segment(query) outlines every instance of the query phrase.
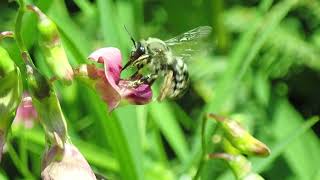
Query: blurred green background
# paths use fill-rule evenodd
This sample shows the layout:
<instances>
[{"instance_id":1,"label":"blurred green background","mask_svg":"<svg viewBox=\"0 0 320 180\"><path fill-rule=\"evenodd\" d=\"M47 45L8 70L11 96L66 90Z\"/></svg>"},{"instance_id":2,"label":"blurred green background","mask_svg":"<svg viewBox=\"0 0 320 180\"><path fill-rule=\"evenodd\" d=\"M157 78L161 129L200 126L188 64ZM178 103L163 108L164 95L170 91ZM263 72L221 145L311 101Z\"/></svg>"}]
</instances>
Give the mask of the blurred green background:
<instances>
[{"instance_id":1,"label":"blurred green background","mask_svg":"<svg viewBox=\"0 0 320 180\"><path fill-rule=\"evenodd\" d=\"M59 28L72 67L88 62L85 58L94 50L101 47L112 46L120 48L124 59L127 59L132 45L129 37L123 26L126 26L136 39L145 38L152 36L167 39L201 25L211 25L213 30L209 45L204 51L209 51L208 55L195 55L189 65L191 85L186 95L176 101L155 102L142 106L126 106L118 108L111 114L107 113L107 108L96 93L78 81L69 86L65 86L57 82L55 85L67 123L72 142L79 148L89 162L95 172L111 179L191 179L195 173L200 159L200 135L201 119L205 113L212 112L229 116L236 114L241 115L253 135L271 147L271 155L266 158L251 158L253 169L267 179L320 179L320 145L319 141L320 127L319 123L314 126L307 120L320 113L320 4L319 0L283 0L279 1L267 0L229 0L225 1L219 0L91 0L30 0L26 2L35 4L53 20ZM0 168L0 179L38 179L40 175L41 156L45 148L44 133L38 123L30 130L18 125L13 126ZM43 60L44 56L39 47L36 24L37 20L33 14L27 13L23 21L23 38L37 66L49 78L51 74ZM225 162L218 160L209 160L201 173L201 179L233 179L231 172ZM16 12L18 7L16 2L9 2L1 0L0 5L0 31L13 30ZM12 40L4 40L0 44L8 49L11 56L22 69L24 69L15 44ZM208 140L211 139L215 123L209 123L207 130ZM209 140L208 151L213 152L215 148Z\"/></svg>"}]
</instances>

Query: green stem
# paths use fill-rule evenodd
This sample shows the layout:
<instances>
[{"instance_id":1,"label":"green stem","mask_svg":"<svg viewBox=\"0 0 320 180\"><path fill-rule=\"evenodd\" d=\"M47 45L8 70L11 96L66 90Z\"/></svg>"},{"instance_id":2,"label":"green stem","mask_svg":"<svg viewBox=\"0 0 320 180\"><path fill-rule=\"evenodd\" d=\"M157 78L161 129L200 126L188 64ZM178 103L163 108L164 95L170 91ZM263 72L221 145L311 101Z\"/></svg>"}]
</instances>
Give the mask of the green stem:
<instances>
[{"instance_id":1,"label":"green stem","mask_svg":"<svg viewBox=\"0 0 320 180\"><path fill-rule=\"evenodd\" d=\"M201 158L196 174L193 179L194 180L200 179L199 178L199 177L203 167L206 160L206 144L205 133L207 121L207 117L205 116L202 121L201 130L201 143L202 147Z\"/></svg>"},{"instance_id":2,"label":"green stem","mask_svg":"<svg viewBox=\"0 0 320 180\"><path fill-rule=\"evenodd\" d=\"M20 51L24 52L22 51L27 51L27 49L25 47L22 37L21 33L22 25L22 20L25 10L25 5L24 0L18 0L19 6L19 7L16 20L15 27L15 38L17 43L20 50Z\"/></svg>"},{"instance_id":3,"label":"green stem","mask_svg":"<svg viewBox=\"0 0 320 180\"><path fill-rule=\"evenodd\" d=\"M31 59L31 57L24 44L24 42L21 33L22 26L22 22L23 16L25 12L25 4L24 0L18 0L19 6L19 7L15 24L15 31L14 31L16 42L18 46L23 60L26 62L27 66L30 66L35 67Z\"/></svg>"}]
</instances>

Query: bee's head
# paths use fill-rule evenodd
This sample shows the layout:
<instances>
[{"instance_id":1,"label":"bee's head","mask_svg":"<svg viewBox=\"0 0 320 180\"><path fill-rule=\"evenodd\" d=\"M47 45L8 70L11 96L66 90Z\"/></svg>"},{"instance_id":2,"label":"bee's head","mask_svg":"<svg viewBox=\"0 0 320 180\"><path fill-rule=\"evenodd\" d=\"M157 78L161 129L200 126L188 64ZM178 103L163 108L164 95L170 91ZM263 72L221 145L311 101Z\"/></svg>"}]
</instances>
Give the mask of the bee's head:
<instances>
[{"instance_id":1,"label":"bee's head","mask_svg":"<svg viewBox=\"0 0 320 180\"><path fill-rule=\"evenodd\" d=\"M144 45L140 42L135 43L133 40L134 44L134 48L135 47L131 52L129 60L125 66L121 69L123 70L130 66L133 66L138 67L145 63L146 57L146 49Z\"/></svg>"},{"instance_id":2,"label":"bee's head","mask_svg":"<svg viewBox=\"0 0 320 180\"><path fill-rule=\"evenodd\" d=\"M132 61L139 59L139 57L145 54L145 48L142 44L141 42L137 42L135 46L135 48L132 52L131 50L131 53L129 61L131 61L134 60Z\"/></svg>"}]
</instances>

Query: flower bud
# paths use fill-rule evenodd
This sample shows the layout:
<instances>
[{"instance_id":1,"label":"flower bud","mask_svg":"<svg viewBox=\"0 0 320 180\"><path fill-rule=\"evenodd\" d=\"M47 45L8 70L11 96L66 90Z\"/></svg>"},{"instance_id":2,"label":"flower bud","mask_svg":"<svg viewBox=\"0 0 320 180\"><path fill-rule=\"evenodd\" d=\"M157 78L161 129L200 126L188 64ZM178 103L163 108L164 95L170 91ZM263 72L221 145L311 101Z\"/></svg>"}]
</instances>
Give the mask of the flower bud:
<instances>
[{"instance_id":1,"label":"flower bud","mask_svg":"<svg viewBox=\"0 0 320 180\"><path fill-rule=\"evenodd\" d=\"M214 159L222 159L226 161L237 179L244 180L263 180L264 178L260 176L260 175L252 171L252 168L251 163L245 156L241 155L233 155L225 153L216 153L214 154L209 154L209 158Z\"/></svg>"},{"instance_id":2,"label":"flower bud","mask_svg":"<svg viewBox=\"0 0 320 180\"><path fill-rule=\"evenodd\" d=\"M28 93L26 91L23 95L22 101L21 102L17 109L13 124L23 124L25 128L32 128L36 119L38 119L38 115L32 103L32 99Z\"/></svg>"},{"instance_id":3,"label":"flower bud","mask_svg":"<svg viewBox=\"0 0 320 180\"><path fill-rule=\"evenodd\" d=\"M228 154L237 155L242 153L236 148L225 138L223 138L222 142L222 146L225 152L227 152Z\"/></svg>"},{"instance_id":4,"label":"flower bud","mask_svg":"<svg viewBox=\"0 0 320 180\"><path fill-rule=\"evenodd\" d=\"M2 151L6 136L7 133L15 116L15 112L21 100L22 92L22 83L21 76L19 68L15 65L13 60L10 57L6 50L0 46L0 161L1 159Z\"/></svg>"},{"instance_id":5,"label":"flower bud","mask_svg":"<svg viewBox=\"0 0 320 180\"><path fill-rule=\"evenodd\" d=\"M42 169L41 176L43 180L65 180L69 179L86 180L95 180L96 178L87 161L75 146L71 144L65 144L63 149L61 149L57 146L52 146L45 154L42 161Z\"/></svg>"},{"instance_id":6,"label":"flower bud","mask_svg":"<svg viewBox=\"0 0 320 180\"><path fill-rule=\"evenodd\" d=\"M64 81L66 83L71 83L73 76L73 71L71 65L69 64L67 56L63 47L60 39L58 30L54 22L42 12L41 11L38 7L29 5L28 8L37 14L37 15L39 19L38 25L38 29L40 34L40 44L45 55L45 59L49 67L57 78Z\"/></svg>"},{"instance_id":7,"label":"flower bud","mask_svg":"<svg viewBox=\"0 0 320 180\"><path fill-rule=\"evenodd\" d=\"M271 153L270 152L269 148L263 143L255 138L247 131L241 126L239 122L232 120L226 118L218 115L213 114L209 114L209 118L212 118L216 120L221 126L223 130L226 137L230 143L242 153L244 154L258 156L267 156Z\"/></svg>"}]
</instances>

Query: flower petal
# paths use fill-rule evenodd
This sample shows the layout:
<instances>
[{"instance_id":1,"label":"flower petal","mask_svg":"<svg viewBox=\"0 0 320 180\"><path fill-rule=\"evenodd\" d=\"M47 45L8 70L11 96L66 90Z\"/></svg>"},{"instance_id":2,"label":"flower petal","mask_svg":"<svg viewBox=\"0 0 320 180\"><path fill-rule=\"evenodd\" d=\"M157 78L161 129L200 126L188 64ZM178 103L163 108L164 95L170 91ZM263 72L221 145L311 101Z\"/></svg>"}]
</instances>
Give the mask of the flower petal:
<instances>
[{"instance_id":1,"label":"flower petal","mask_svg":"<svg viewBox=\"0 0 320 180\"><path fill-rule=\"evenodd\" d=\"M111 84L106 77L104 69L96 67L95 65L91 64L86 64L79 66L75 71L75 75L83 80L91 87L98 91L99 94L103 101L105 101L108 105L109 111L111 111L116 107L117 107L121 100L121 98L117 84L113 84L113 87ZM117 87L115 89L114 86L115 86Z\"/></svg>"},{"instance_id":2,"label":"flower petal","mask_svg":"<svg viewBox=\"0 0 320 180\"><path fill-rule=\"evenodd\" d=\"M128 101L129 103L134 104L140 105L145 104L151 101L152 97L152 92L151 88L148 84L144 84L140 85L137 87L133 88L128 86L128 85L130 82L130 80L120 80L119 84L120 90L121 88L120 93L121 97Z\"/></svg>"},{"instance_id":3,"label":"flower petal","mask_svg":"<svg viewBox=\"0 0 320 180\"><path fill-rule=\"evenodd\" d=\"M100 69L98 73L98 68L94 68L96 72L92 73L102 81L97 81L96 87L103 99L109 106L109 111L111 111L118 106L121 100L127 101L132 104L145 104L151 101L152 97L152 93L150 85L146 84L138 85L140 86L134 88L130 86L135 79L126 80L120 79L120 75L122 67L121 62L122 60L120 50L116 48L111 47L103 48L97 50L90 55L89 59L96 62L104 64L104 74L103 76Z\"/></svg>"},{"instance_id":4,"label":"flower petal","mask_svg":"<svg viewBox=\"0 0 320 180\"><path fill-rule=\"evenodd\" d=\"M35 121L38 117L38 115L32 103L32 99L28 93L26 91L23 95L23 98L19 106L18 107L14 121L14 123L19 123L19 122L24 124L26 128L31 128L33 127L34 119Z\"/></svg>"},{"instance_id":5,"label":"flower petal","mask_svg":"<svg viewBox=\"0 0 320 180\"><path fill-rule=\"evenodd\" d=\"M45 154L43 158L41 176L43 180L64 180L68 179L95 180L96 178L87 161L75 146L71 144L65 144L64 149L60 149L56 146L51 147Z\"/></svg>"},{"instance_id":6,"label":"flower petal","mask_svg":"<svg viewBox=\"0 0 320 180\"><path fill-rule=\"evenodd\" d=\"M96 87L98 91L99 92L101 97L108 105L109 112L111 111L118 106L121 100L121 97L117 89L114 89L112 85L109 83L105 81L98 81L96 85Z\"/></svg>"},{"instance_id":7,"label":"flower petal","mask_svg":"<svg viewBox=\"0 0 320 180\"><path fill-rule=\"evenodd\" d=\"M111 85L113 86L118 83L120 79L120 75L122 67L121 63L122 59L121 54L119 49L111 47L106 47L108 48L102 48L95 51L90 55L89 54L89 59L99 63L103 63L105 67L105 70L106 76Z\"/></svg>"}]
</instances>

